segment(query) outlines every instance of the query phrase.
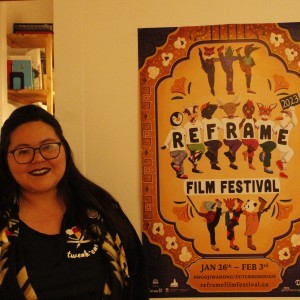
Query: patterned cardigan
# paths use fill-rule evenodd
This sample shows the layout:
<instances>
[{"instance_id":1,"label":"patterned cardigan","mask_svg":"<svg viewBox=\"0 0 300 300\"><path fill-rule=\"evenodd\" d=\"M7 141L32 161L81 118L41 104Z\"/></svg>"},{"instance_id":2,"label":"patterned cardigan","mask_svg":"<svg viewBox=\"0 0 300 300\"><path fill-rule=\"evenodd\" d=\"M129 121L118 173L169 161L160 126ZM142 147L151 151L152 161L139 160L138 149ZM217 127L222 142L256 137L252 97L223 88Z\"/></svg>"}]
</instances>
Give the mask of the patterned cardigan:
<instances>
[{"instance_id":1,"label":"patterned cardigan","mask_svg":"<svg viewBox=\"0 0 300 300\"><path fill-rule=\"evenodd\" d=\"M117 232L109 230L104 219L97 210L90 208L86 210L86 215L91 231L94 235L95 241L103 251L104 255L109 262L110 275L106 276L103 293L103 300L145 300L149 299L148 292L148 281L146 275L145 265L142 247L134 229L130 223L129 227L132 231L128 239L124 234L122 238ZM19 289L20 299L33 300L38 299L28 277L26 267L21 259L20 265L17 270L15 261L16 259L16 245L19 235L19 228L18 205L14 205L12 208L0 213L0 300L11 299L2 293L2 286L5 278L9 276L12 285L9 289L15 291ZM121 212L120 215L124 222L129 222L125 215Z\"/></svg>"}]
</instances>

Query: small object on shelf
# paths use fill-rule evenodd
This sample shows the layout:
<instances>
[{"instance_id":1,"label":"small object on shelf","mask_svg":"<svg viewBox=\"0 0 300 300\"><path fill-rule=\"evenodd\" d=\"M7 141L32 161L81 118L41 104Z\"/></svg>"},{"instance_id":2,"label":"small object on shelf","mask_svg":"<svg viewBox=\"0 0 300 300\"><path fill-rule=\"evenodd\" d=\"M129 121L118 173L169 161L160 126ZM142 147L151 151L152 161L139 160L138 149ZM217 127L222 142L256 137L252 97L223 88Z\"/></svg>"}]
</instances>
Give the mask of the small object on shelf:
<instances>
[{"instance_id":1,"label":"small object on shelf","mask_svg":"<svg viewBox=\"0 0 300 300\"><path fill-rule=\"evenodd\" d=\"M12 89L32 89L33 85L32 80L32 66L31 57L29 56L25 56L20 55L16 56L8 56L8 60L13 62L12 63L11 72L16 73L12 78L10 75L10 87L11 86L15 87ZM18 73L23 73L23 79L20 81L21 77L16 75L17 74L20 74ZM23 80L23 84L22 86L22 81ZM12 79L13 81L12 83L11 81Z\"/></svg>"},{"instance_id":2,"label":"small object on shelf","mask_svg":"<svg viewBox=\"0 0 300 300\"><path fill-rule=\"evenodd\" d=\"M20 89L24 89L24 73L22 72L11 72L10 75L10 89L18 90Z\"/></svg>"}]
</instances>

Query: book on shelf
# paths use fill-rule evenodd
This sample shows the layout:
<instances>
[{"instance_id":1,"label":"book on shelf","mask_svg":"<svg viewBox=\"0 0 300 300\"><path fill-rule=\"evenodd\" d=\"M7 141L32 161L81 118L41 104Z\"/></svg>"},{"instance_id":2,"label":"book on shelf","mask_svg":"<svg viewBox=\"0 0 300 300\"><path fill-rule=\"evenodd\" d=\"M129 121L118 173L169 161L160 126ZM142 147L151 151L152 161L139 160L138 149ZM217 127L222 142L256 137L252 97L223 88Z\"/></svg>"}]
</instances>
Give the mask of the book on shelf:
<instances>
[{"instance_id":1,"label":"book on shelf","mask_svg":"<svg viewBox=\"0 0 300 300\"><path fill-rule=\"evenodd\" d=\"M32 63L31 56L20 55L20 56L14 55L16 56L8 56L8 60L7 65L11 68L8 71L9 85L9 89L32 89L33 85L33 81L32 79L33 75L32 68Z\"/></svg>"},{"instance_id":2,"label":"book on shelf","mask_svg":"<svg viewBox=\"0 0 300 300\"><path fill-rule=\"evenodd\" d=\"M8 84L7 88L10 89L11 87L10 81L10 77L12 70L12 60L9 60L8 58L7 63L7 84Z\"/></svg>"},{"instance_id":3,"label":"book on shelf","mask_svg":"<svg viewBox=\"0 0 300 300\"><path fill-rule=\"evenodd\" d=\"M14 23L13 26L13 33L53 33L53 23Z\"/></svg>"},{"instance_id":4,"label":"book on shelf","mask_svg":"<svg viewBox=\"0 0 300 300\"><path fill-rule=\"evenodd\" d=\"M43 72L41 56L41 50L40 48L37 48L29 50L24 54L27 56L31 56L32 70L33 89L43 89Z\"/></svg>"}]
</instances>

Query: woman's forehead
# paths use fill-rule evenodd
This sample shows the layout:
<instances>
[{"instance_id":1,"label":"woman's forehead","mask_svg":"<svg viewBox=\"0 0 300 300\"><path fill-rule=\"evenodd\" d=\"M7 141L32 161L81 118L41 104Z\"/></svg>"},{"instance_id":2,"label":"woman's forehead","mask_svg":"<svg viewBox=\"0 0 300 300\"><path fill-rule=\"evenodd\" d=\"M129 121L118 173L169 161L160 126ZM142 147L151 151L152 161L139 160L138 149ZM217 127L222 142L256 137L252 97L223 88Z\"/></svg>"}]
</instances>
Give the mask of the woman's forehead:
<instances>
[{"instance_id":1,"label":"woman's forehead","mask_svg":"<svg viewBox=\"0 0 300 300\"><path fill-rule=\"evenodd\" d=\"M10 144L20 143L23 144L40 143L45 140L52 139L54 139L53 140L58 138L53 127L46 123L41 121L34 121L32 122L28 122L23 124L19 126L11 133L10 140Z\"/></svg>"}]
</instances>

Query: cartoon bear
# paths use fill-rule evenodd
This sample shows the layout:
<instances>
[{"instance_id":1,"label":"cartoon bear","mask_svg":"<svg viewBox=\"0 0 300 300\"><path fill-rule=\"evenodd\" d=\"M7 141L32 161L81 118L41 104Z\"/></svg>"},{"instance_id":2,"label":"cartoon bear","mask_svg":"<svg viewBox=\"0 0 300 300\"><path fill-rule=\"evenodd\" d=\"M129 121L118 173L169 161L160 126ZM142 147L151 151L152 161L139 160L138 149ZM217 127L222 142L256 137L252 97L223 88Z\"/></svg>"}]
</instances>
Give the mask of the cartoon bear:
<instances>
[{"instance_id":1,"label":"cartoon bear","mask_svg":"<svg viewBox=\"0 0 300 300\"><path fill-rule=\"evenodd\" d=\"M257 204L255 201L251 200L247 200L243 208L243 213L246 217L246 229L244 234L247 236L247 245L249 249L256 250L256 246L253 244L252 237L257 231L258 230L261 214L266 210L264 209L267 202L259 196L260 207L259 205L258 211L255 211Z\"/></svg>"}]
</instances>

